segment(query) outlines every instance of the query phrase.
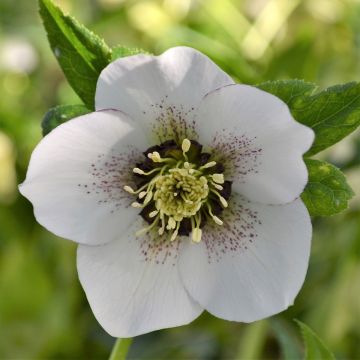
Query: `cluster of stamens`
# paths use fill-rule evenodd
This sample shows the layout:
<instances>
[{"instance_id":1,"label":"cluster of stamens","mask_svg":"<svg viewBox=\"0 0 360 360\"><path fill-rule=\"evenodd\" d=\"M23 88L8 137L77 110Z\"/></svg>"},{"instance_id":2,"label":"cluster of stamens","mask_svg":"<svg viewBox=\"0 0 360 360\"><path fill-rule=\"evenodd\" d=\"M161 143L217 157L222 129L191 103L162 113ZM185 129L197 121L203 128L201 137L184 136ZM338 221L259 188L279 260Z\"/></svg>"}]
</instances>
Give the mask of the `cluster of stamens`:
<instances>
[{"instance_id":1,"label":"cluster of stamens","mask_svg":"<svg viewBox=\"0 0 360 360\"><path fill-rule=\"evenodd\" d=\"M217 225L224 225L219 216L228 205L227 201L231 192L231 182L224 179L224 167L215 161L209 161L212 154L202 153L202 146L198 143L185 138L180 145L171 140L149 149L144 153L147 159L132 170L138 184L136 190L126 184L123 189L131 194L137 196L137 200L131 204L132 207L142 209L140 214L150 225L138 231L135 235L139 236L154 230L160 235L168 233L170 241L174 241L178 235L191 235L194 242L201 242L202 228L209 218Z\"/></svg>"}]
</instances>

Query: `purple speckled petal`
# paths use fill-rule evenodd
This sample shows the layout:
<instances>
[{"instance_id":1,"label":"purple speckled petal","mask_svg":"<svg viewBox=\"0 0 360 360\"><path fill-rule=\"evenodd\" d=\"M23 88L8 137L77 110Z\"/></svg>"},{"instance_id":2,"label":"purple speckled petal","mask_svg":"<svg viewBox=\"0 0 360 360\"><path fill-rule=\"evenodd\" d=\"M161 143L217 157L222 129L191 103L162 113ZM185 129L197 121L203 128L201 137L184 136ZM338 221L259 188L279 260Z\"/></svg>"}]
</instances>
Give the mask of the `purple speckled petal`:
<instances>
[{"instance_id":1,"label":"purple speckled petal","mask_svg":"<svg viewBox=\"0 0 360 360\"><path fill-rule=\"evenodd\" d=\"M31 201L34 207L34 213L39 223L57 235L84 244L94 245L106 243L112 240L122 233L137 216L138 211L129 206L134 199L122 189L125 184L132 185L131 171L144 148L149 145L143 132L128 116L118 111L110 110L88 114L72 120L56 128L40 142L32 154L26 179L20 187L21 193Z\"/></svg>"},{"instance_id":2,"label":"purple speckled petal","mask_svg":"<svg viewBox=\"0 0 360 360\"><path fill-rule=\"evenodd\" d=\"M189 295L185 289L179 275L178 262L179 242L170 243L164 239L153 239L148 235L141 238L135 238L134 233L145 224L139 217L118 240L100 247L92 247L84 245L79 245L77 263L80 281L86 292L88 300L97 319L107 332L116 337L131 337L159 329L183 325L190 322L200 315L203 310Z\"/></svg>"},{"instance_id":3,"label":"purple speckled petal","mask_svg":"<svg viewBox=\"0 0 360 360\"><path fill-rule=\"evenodd\" d=\"M233 196L231 211L226 213L223 226L204 227L202 242L198 244L192 244L186 241L180 253L180 273L186 288L195 301L215 316L232 321L251 322L270 316L284 310L292 304L302 285L307 271L311 240L311 222L307 211L300 199L286 205L267 205L251 202L239 196Z\"/></svg>"},{"instance_id":4,"label":"purple speckled petal","mask_svg":"<svg viewBox=\"0 0 360 360\"><path fill-rule=\"evenodd\" d=\"M187 127L191 127L194 111L205 94L219 87L229 84L234 84L233 80L206 56L194 49L186 47L175 47L168 50L159 56L137 55L119 59L107 66L102 72L98 81L95 101L97 109L115 108L126 112L146 130L153 143L159 142L159 136L163 141L183 136ZM183 134L178 134L179 130Z\"/></svg>"},{"instance_id":5,"label":"purple speckled petal","mask_svg":"<svg viewBox=\"0 0 360 360\"><path fill-rule=\"evenodd\" d=\"M195 130L198 134L200 142L208 145L212 152L216 153L219 161L225 165L226 171L226 178L233 181L233 189L251 200L267 204L282 204L290 202L299 197L307 182L307 170L303 160L303 155L310 147L315 136L311 129L296 122L292 117L286 104L276 97L257 88L245 85L231 85L216 90L204 97L197 114Z\"/></svg>"}]
</instances>

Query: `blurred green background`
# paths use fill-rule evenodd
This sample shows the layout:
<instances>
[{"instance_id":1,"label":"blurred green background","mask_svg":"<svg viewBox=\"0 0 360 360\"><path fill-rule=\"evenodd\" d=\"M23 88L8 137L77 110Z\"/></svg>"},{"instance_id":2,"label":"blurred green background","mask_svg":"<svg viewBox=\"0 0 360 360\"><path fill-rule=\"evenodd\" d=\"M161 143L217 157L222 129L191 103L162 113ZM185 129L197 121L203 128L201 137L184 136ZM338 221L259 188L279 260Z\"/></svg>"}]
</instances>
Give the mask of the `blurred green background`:
<instances>
[{"instance_id":1,"label":"blurred green background","mask_svg":"<svg viewBox=\"0 0 360 360\"><path fill-rule=\"evenodd\" d=\"M36 0L0 0L0 334L0 358L106 359L115 340L105 333L94 319L78 281L75 263L75 244L53 236L34 221L31 205L17 192L17 184L23 180L31 152L41 137L40 121L48 108L60 104L81 103L67 83L51 52L38 14ZM321 87L360 79L360 0L182 0L58 0L58 4L104 38L110 44L140 47L156 54L174 45L188 45L203 51L240 82L254 84L265 80L299 78L315 82ZM360 359L360 139L359 132L321 155L346 171L350 183L358 194L351 203L350 209L337 216L314 220L314 238L309 272L304 286L293 307L276 317L249 325L227 322L205 314L188 326L153 333L136 338L130 352L130 358L171 359L278 359L283 357L281 345L288 344L287 349L296 359L296 351L301 350L299 332L293 318L301 319L317 332L340 359Z\"/></svg>"}]
</instances>

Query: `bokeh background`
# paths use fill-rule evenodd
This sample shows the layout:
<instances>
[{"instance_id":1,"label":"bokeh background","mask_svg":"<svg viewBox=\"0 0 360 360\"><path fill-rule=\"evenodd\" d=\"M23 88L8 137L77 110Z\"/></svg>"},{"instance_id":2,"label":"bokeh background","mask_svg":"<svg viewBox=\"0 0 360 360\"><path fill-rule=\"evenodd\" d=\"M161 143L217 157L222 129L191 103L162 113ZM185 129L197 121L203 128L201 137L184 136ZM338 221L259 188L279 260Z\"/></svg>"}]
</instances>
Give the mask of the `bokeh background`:
<instances>
[{"instance_id":1,"label":"bokeh background","mask_svg":"<svg viewBox=\"0 0 360 360\"><path fill-rule=\"evenodd\" d=\"M45 359L106 359L115 340L104 332L93 317L77 278L75 263L75 244L52 235L35 222L30 203L19 195L17 186L24 178L31 151L41 138L40 123L48 108L60 104L81 103L67 83L51 52L38 14L36 0L0 0L0 358ZM254 84L265 80L299 78L314 82L322 87L360 79L360 0L68 0L58 0L58 4L104 38L111 45L123 45L139 47L157 54L174 45L188 45L203 51L240 82ZM348 210L339 215L324 219L314 219L314 235L310 267L305 284L293 307L278 316L248 325L227 322L205 314L188 326L153 333L136 338L130 352L130 358L171 359L281 359L281 346L286 343L296 359L296 351L301 350L300 336L294 318L302 320L317 332L340 359L360 359L360 139L359 132L319 156L343 168L357 194Z\"/></svg>"}]
</instances>

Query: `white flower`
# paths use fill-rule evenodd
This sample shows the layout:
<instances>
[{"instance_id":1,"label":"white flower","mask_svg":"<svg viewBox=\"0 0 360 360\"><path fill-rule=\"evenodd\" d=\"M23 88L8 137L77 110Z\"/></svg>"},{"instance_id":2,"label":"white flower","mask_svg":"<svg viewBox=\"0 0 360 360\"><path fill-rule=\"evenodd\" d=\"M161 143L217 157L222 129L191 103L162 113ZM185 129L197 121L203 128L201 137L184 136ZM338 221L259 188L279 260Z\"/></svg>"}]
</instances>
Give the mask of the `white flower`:
<instances>
[{"instance_id":1,"label":"white flower","mask_svg":"<svg viewBox=\"0 0 360 360\"><path fill-rule=\"evenodd\" d=\"M250 322L278 313L292 304L303 282L307 270L312 230L308 212L299 197L307 181L307 172L302 157L313 141L313 131L293 120L286 105L276 97L251 86L238 85L203 54L189 48L177 46L159 56L137 55L117 60L104 69L98 81L96 96L96 112L76 118L58 127L43 139L33 152L25 182L20 187L21 193L32 202L37 221L54 233L79 243L77 264L80 280L95 316L107 332L116 337L130 337L158 329L177 326L191 322L205 310L223 319Z\"/></svg>"}]
</instances>

